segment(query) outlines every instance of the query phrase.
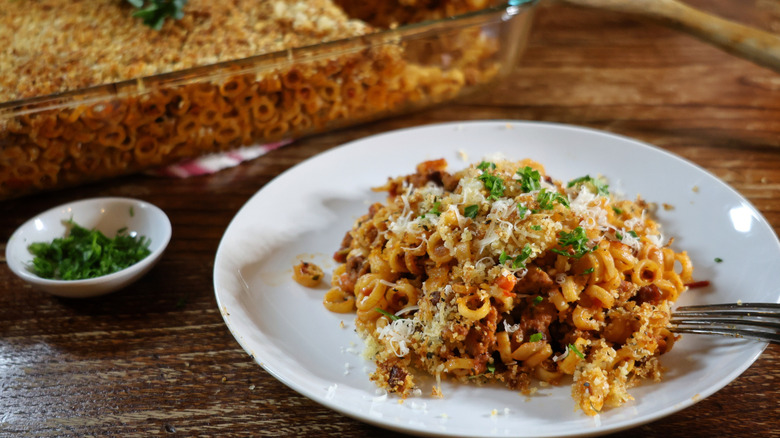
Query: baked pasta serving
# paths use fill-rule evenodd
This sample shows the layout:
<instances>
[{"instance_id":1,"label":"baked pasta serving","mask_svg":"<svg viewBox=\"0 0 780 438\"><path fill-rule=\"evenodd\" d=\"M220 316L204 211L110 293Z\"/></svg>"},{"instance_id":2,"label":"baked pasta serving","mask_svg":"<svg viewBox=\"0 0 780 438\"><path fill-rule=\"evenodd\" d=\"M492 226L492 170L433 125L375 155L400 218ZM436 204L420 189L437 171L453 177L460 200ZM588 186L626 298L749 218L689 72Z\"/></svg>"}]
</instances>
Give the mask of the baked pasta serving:
<instances>
[{"instance_id":1,"label":"baked pasta serving","mask_svg":"<svg viewBox=\"0 0 780 438\"><path fill-rule=\"evenodd\" d=\"M339 263L323 303L331 312L356 312L356 329L366 342L366 354L378 365L371 377L379 386L406 398L419 386L414 373L434 375L433 396L442 396L440 385L442 377L477 384L497 381L527 394L533 392L532 380L556 384L573 375L572 395L577 406L590 416L631 399L627 389L643 379L662 377L658 357L671 349L676 338L668 329L671 305L691 282L692 266L687 253L671 249L673 239L664 240L659 226L650 216L652 205L639 198L633 201L613 198L604 179L586 175L564 183L550 178L540 164L531 160L513 161L495 158L450 174L444 159L420 162L414 174L390 179L376 190L389 192L387 202L371 205L367 214L357 219L334 256Z\"/></svg>"}]
</instances>

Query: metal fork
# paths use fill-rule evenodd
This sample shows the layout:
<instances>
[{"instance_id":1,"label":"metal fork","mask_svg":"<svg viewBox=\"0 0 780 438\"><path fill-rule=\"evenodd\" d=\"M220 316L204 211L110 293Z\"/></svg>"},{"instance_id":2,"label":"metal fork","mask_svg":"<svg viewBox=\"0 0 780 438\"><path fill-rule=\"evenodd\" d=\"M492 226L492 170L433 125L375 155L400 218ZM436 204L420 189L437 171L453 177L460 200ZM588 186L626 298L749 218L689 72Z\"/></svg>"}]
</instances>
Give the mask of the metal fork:
<instances>
[{"instance_id":1,"label":"metal fork","mask_svg":"<svg viewBox=\"0 0 780 438\"><path fill-rule=\"evenodd\" d=\"M735 303L731 304L703 305L680 307L673 311L671 321L671 332L682 333L711 334L753 339L780 344L780 304L772 303Z\"/></svg>"}]
</instances>

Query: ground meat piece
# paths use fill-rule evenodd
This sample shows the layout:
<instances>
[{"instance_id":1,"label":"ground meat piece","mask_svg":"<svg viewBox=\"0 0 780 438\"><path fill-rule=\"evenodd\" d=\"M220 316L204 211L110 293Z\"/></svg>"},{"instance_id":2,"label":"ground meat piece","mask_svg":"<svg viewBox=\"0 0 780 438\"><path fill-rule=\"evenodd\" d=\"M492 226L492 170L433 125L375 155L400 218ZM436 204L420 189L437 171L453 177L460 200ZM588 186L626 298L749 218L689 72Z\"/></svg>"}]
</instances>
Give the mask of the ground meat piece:
<instances>
[{"instance_id":1,"label":"ground meat piece","mask_svg":"<svg viewBox=\"0 0 780 438\"><path fill-rule=\"evenodd\" d=\"M550 288L555 284L547 273L536 267L530 267L523 278L519 279L514 288L513 291L520 294L525 294L533 292L539 292Z\"/></svg>"},{"instance_id":2,"label":"ground meat piece","mask_svg":"<svg viewBox=\"0 0 780 438\"><path fill-rule=\"evenodd\" d=\"M495 335L498 317L498 313L494 307L491 308L487 315L481 320L476 323L469 331L466 337L466 350L469 355L475 358L484 356L485 362L489 356L487 353L495 343Z\"/></svg>"},{"instance_id":3,"label":"ground meat piece","mask_svg":"<svg viewBox=\"0 0 780 438\"><path fill-rule=\"evenodd\" d=\"M365 257L361 256L354 256L346 259L346 271L339 279L340 284L338 285L344 290L353 291L357 279L368 271L369 265Z\"/></svg>"},{"instance_id":4,"label":"ground meat piece","mask_svg":"<svg viewBox=\"0 0 780 438\"><path fill-rule=\"evenodd\" d=\"M639 306L646 302L654 305L658 305L663 299L663 295L659 288L655 284L652 284L641 287L636 293L635 300Z\"/></svg>"},{"instance_id":5,"label":"ground meat piece","mask_svg":"<svg viewBox=\"0 0 780 438\"><path fill-rule=\"evenodd\" d=\"M382 208L382 204L380 203L374 203L369 207L368 214L367 218L370 219L374 217L378 211Z\"/></svg>"},{"instance_id":6,"label":"ground meat piece","mask_svg":"<svg viewBox=\"0 0 780 438\"><path fill-rule=\"evenodd\" d=\"M417 167L417 173L407 176L407 182L415 187L420 187L425 186L428 182L432 182L437 185L443 187L447 190L454 190L458 183L458 179L454 177L446 171L447 163L445 159L440 159L422 162Z\"/></svg>"},{"instance_id":7,"label":"ground meat piece","mask_svg":"<svg viewBox=\"0 0 780 438\"><path fill-rule=\"evenodd\" d=\"M461 341L465 339L468 333L468 328L460 324L450 324L442 330L442 338L450 342L457 342Z\"/></svg>"},{"instance_id":8,"label":"ground meat piece","mask_svg":"<svg viewBox=\"0 0 780 438\"><path fill-rule=\"evenodd\" d=\"M392 366L389 373L388 378L388 385L390 388L391 392L402 392L403 386L405 383L407 375L407 372L397 366Z\"/></svg>"},{"instance_id":9,"label":"ground meat piece","mask_svg":"<svg viewBox=\"0 0 780 438\"><path fill-rule=\"evenodd\" d=\"M542 333L545 339L550 339L549 331L549 327L552 322L557 319L557 311L552 303L546 302L534 305L530 305L524 308L519 320L520 328L515 332L517 336L524 336L523 340L527 340L530 336L536 333Z\"/></svg>"},{"instance_id":10,"label":"ground meat piece","mask_svg":"<svg viewBox=\"0 0 780 438\"><path fill-rule=\"evenodd\" d=\"M349 252L349 248L351 243L353 239L351 232L347 232L342 240L339 250L336 251L333 256L334 260L340 263L344 263Z\"/></svg>"},{"instance_id":11,"label":"ground meat piece","mask_svg":"<svg viewBox=\"0 0 780 438\"><path fill-rule=\"evenodd\" d=\"M407 372L404 366L394 359L377 363L377 370L371 375L371 379L377 383L381 387L386 388L389 392L396 393L405 398L410 395L414 387L414 380L412 375Z\"/></svg>"},{"instance_id":12,"label":"ground meat piece","mask_svg":"<svg viewBox=\"0 0 780 438\"><path fill-rule=\"evenodd\" d=\"M617 289L618 296L616 302L616 306L621 306L635 295L636 291L636 286L634 283L627 281L622 281L620 285Z\"/></svg>"}]
</instances>

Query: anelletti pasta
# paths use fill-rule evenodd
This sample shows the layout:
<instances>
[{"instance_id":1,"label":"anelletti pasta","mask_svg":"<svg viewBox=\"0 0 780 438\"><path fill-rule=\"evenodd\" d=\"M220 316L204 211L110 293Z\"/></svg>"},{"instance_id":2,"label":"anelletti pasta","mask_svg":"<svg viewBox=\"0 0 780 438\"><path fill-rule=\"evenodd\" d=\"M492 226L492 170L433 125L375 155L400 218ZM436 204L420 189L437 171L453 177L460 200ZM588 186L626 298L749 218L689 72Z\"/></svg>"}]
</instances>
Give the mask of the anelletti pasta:
<instances>
[{"instance_id":1,"label":"anelletti pasta","mask_svg":"<svg viewBox=\"0 0 780 438\"><path fill-rule=\"evenodd\" d=\"M5 2L0 13L0 59L0 101L16 104L0 108L0 199L124 174L182 159L252 144L299 136L419 105L451 98L467 87L485 82L498 74L496 37L483 34L479 28L463 29L426 38L424 44L388 42L335 51L332 56L295 56L291 49L371 34L389 23L367 23L354 17L374 11L391 20L393 26L417 20L431 19L484 8L485 0L453 0L410 2L360 2L360 12L348 1L339 6L331 0L237 0L229 2L189 0L182 20L168 20L158 32L132 17L130 4L117 0L70 1L38 0ZM140 79L202 66L287 51L287 56L222 66L211 75L199 73L173 81ZM110 84L120 85L73 98L34 101L24 100Z\"/></svg>"},{"instance_id":2,"label":"anelletti pasta","mask_svg":"<svg viewBox=\"0 0 780 438\"><path fill-rule=\"evenodd\" d=\"M356 311L356 328L366 342L366 354L378 366L371 377L379 386L406 398L417 388L417 372L470 383L497 382L529 394L534 379L555 384L572 375L572 395L576 406L591 416L608 407L618 407L632 398L627 389L645 378L661 379L658 357L671 349L677 337L668 330L671 306L692 280L692 266L686 252L673 249L651 216L652 206L638 197L635 201L612 198L605 180L586 176L562 183L547 175L542 165L531 160L512 161L496 158L450 174L445 159L420 163L415 174L393 178L377 190L389 192L386 204L375 203L349 230L334 257L340 264L333 273L332 287L323 300L326 308L338 312ZM441 396L438 383L431 394Z\"/></svg>"}]
</instances>

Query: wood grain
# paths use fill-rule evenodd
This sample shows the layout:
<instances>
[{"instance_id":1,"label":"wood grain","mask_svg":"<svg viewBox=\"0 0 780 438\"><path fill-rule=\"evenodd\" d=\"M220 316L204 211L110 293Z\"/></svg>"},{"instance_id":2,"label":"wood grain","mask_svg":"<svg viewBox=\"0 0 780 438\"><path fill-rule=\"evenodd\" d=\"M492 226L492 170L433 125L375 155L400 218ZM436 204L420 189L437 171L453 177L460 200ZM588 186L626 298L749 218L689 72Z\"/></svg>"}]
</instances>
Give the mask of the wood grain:
<instances>
[{"instance_id":1,"label":"wood grain","mask_svg":"<svg viewBox=\"0 0 780 438\"><path fill-rule=\"evenodd\" d=\"M675 0L564 0L571 5L621 12L635 15L664 24L689 34L726 51L776 71L780 72L780 37L769 32L722 18L702 11Z\"/></svg>"},{"instance_id":2,"label":"wood grain","mask_svg":"<svg viewBox=\"0 0 780 438\"><path fill-rule=\"evenodd\" d=\"M14 276L0 258L0 436L330 436L339 437L396 435L337 414L293 392L257 366L229 334L216 307L212 285L213 258L223 232L240 207L267 182L294 164L347 141L398 128L463 119L517 119L561 122L601 129L652 143L704 167L747 197L780 234L780 75L670 29L618 13L543 3L537 14L529 48L509 78L488 91L429 110L303 139L244 165L209 176L175 181L137 175L59 192L42 194L0 203L0 241L5 242L14 229L34 214L64 202L95 196L133 196L161 206L172 219L174 236L163 260L148 276L126 290L94 300L63 300L32 290ZM613 436L628 437L780 436L780 346L771 346L735 381L712 396L679 413ZM769 31L780 32L780 8L775 0L697 0L688 3L707 11Z\"/></svg>"}]
</instances>

